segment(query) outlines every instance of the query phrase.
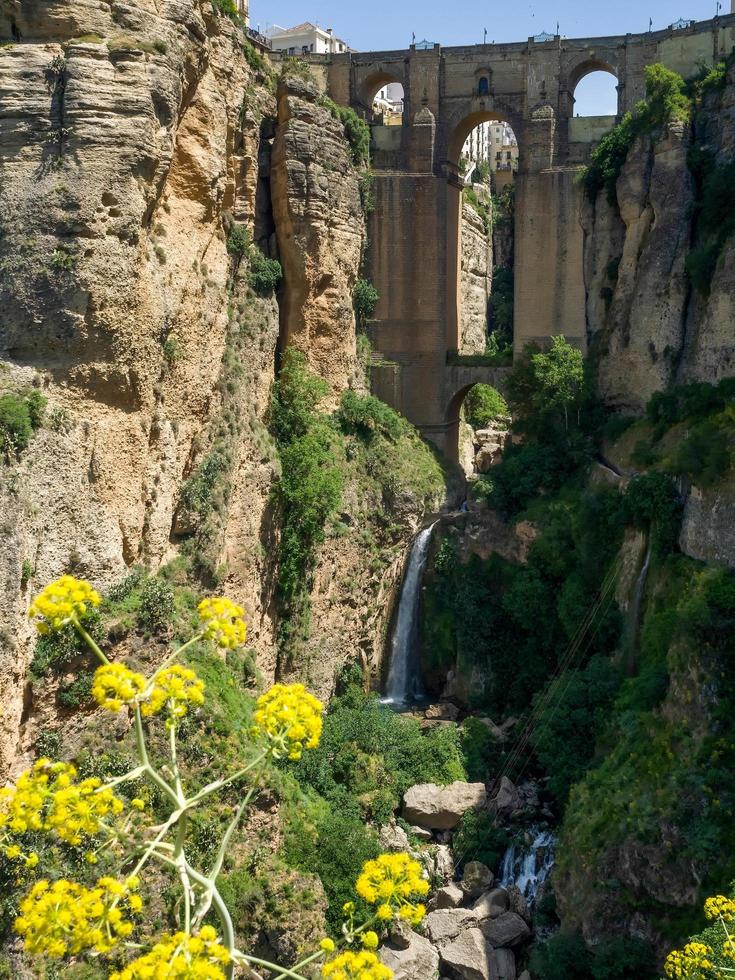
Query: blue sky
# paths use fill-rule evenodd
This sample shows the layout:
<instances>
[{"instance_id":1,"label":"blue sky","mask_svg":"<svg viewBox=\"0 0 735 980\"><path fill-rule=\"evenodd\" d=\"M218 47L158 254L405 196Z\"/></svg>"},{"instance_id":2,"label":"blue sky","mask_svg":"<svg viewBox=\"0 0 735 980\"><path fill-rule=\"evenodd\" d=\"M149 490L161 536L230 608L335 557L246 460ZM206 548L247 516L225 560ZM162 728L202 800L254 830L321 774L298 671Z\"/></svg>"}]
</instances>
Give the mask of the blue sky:
<instances>
[{"instance_id":1,"label":"blue sky","mask_svg":"<svg viewBox=\"0 0 735 980\"><path fill-rule=\"evenodd\" d=\"M488 30L488 41L519 41L543 31L555 33L557 21L562 36L581 37L646 31L652 17L654 29L661 29L680 18L703 20L714 16L717 0L675 0L674 6L661 0L619 0L613 3L603 3L598 0L560 0L554 3L523 0L492 4L452 2L444 0L398 0L393 2L357 3L353 0L251 0L251 24L263 30L273 23L286 27L309 20L334 31L357 50L382 50L408 47L415 31L417 40L426 39L446 45L482 43L484 28ZM582 114L603 114L614 111L614 79L595 75L582 82L577 94L576 109ZM724 11L729 12L730 0L723 0Z\"/></svg>"}]
</instances>

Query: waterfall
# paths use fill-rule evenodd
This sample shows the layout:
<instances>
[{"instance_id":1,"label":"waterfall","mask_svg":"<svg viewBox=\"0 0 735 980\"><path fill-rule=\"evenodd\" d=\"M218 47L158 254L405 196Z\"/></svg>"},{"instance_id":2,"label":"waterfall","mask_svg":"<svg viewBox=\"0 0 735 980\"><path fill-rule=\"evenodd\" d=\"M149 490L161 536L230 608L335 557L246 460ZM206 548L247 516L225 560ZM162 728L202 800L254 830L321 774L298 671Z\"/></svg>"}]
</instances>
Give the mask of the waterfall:
<instances>
[{"instance_id":1,"label":"waterfall","mask_svg":"<svg viewBox=\"0 0 735 980\"><path fill-rule=\"evenodd\" d=\"M437 521L417 534L411 549L401 590L397 614L390 644L390 665L383 703L400 705L422 698L424 693L420 675L417 653L418 624L421 584L426 563L432 534Z\"/></svg>"},{"instance_id":2,"label":"waterfall","mask_svg":"<svg viewBox=\"0 0 735 980\"><path fill-rule=\"evenodd\" d=\"M629 611L629 650L630 658L634 658L637 652L640 629L640 619L641 609L651 563L652 551L652 534L649 534L647 549L642 567L636 583Z\"/></svg>"},{"instance_id":3,"label":"waterfall","mask_svg":"<svg viewBox=\"0 0 735 980\"><path fill-rule=\"evenodd\" d=\"M530 847L514 843L510 845L504 856L501 868L499 886L507 888L513 885L517 887L530 906L534 904L540 887L547 880L554 865L556 839L552 831L543 831L535 827L531 832L534 836Z\"/></svg>"}]
</instances>

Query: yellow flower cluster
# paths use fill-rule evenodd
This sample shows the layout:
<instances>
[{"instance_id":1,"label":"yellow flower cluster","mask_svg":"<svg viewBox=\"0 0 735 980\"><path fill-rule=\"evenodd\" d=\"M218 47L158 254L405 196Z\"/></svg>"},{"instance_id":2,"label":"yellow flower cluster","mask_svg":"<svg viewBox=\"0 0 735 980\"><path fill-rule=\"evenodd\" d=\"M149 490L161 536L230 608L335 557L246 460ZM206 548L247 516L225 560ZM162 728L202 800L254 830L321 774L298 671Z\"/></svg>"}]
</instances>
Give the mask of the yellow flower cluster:
<instances>
[{"instance_id":1,"label":"yellow flower cluster","mask_svg":"<svg viewBox=\"0 0 735 980\"><path fill-rule=\"evenodd\" d=\"M367 902L377 906L376 912L380 921L387 922L397 917L417 925L425 915L426 910L424 904L414 904L415 898L426 896L429 890L429 883L423 876L422 868L419 862L413 859L407 853L381 854L377 859L366 862L356 884L357 894Z\"/></svg>"},{"instance_id":2,"label":"yellow flower cluster","mask_svg":"<svg viewBox=\"0 0 735 980\"><path fill-rule=\"evenodd\" d=\"M217 933L212 926L204 926L196 936L181 932L163 938L150 952L136 959L123 969L111 975L110 980L224 980L223 967L229 963L230 957L227 951L217 940Z\"/></svg>"},{"instance_id":3,"label":"yellow flower cluster","mask_svg":"<svg viewBox=\"0 0 735 980\"><path fill-rule=\"evenodd\" d=\"M198 604L198 614L204 626L204 637L223 649L232 649L245 643L247 634L243 608L226 598L206 598Z\"/></svg>"},{"instance_id":4,"label":"yellow flower cluster","mask_svg":"<svg viewBox=\"0 0 735 980\"><path fill-rule=\"evenodd\" d=\"M141 708L143 715L148 716L157 714L166 709L172 718L179 719L186 715L190 705L199 706L204 704L204 684L192 669L177 664L166 668L156 675L153 686Z\"/></svg>"},{"instance_id":5,"label":"yellow flower cluster","mask_svg":"<svg viewBox=\"0 0 735 980\"><path fill-rule=\"evenodd\" d=\"M708 920L714 920L721 918L728 923L735 921L735 901L719 894L718 896L707 898L704 907L705 914Z\"/></svg>"},{"instance_id":6,"label":"yellow flower cluster","mask_svg":"<svg viewBox=\"0 0 735 980\"><path fill-rule=\"evenodd\" d=\"M47 880L38 881L20 904L21 915L15 920L14 928L23 938L25 950L32 954L49 956L58 958L88 950L105 954L133 932L133 923L125 917L125 912L136 913L142 909L142 900L134 892L138 883L134 878L123 884L112 877L100 878L92 889L63 879L50 884Z\"/></svg>"},{"instance_id":7,"label":"yellow flower cluster","mask_svg":"<svg viewBox=\"0 0 735 980\"><path fill-rule=\"evenodd\" d=\"M61 629L74 620L84 616L88 611L90 606L99 606L101 601L99 595L88 582L66 575L48 585L39 595L30 607L29 617L34 620L38 632L42 634Z\"/></svg>"},{"instance_id":8,"label":"yellow flower cluster","mask_svg":"<svg viewBox=\"0 0 735 980\"><path fill-rule=\"evenodd\" d=\"M124 808L123 802L108 788L102 788L101 780L93 777L77 782L77 770L67 763L54 763L47 759L41 759L20 776L15 786L0 790L0 833L5 832L3 836L23 834L30 831L53 831L60 839L75 846L81 844L84 836L94 836L100 829L100 822L109 815L118 815Z\"/></svg>"},{"instance_id":9,"label":"yellow flower cluster","mask_svg":"<svg viewBox=\"0 0 735 980\"><path fill-rule=\"evenodd\" d=\"M285 685L277 684L258 699L253 719L254 725L251 733L255 738L264 733L270 742L273 756L277 758L286 756L293 761L300 759L304 749L314 749L318 746L322 730L323 705L300 684Z\"/></svg>"},{"instance_id":10,"label":"yellow flower cluster","mask_svg":"<svg viewBox=\"0 0 735 980\"><path fill-rule=\"evenodd\" d=\"M117 712L125 705L133 704L146 687L146 680L144 676L131 670L122 663L111 663L101 666L96 670L92 687L92 695L102 707L113 712Z\"/></svg>"},{"instance_id":11,"label":"yellow flower cluster","mask_svg":"<svg viewBox=\"0 0 735 980\"><path fill-rule=\"evenodd\" d=\"M712 969L712 948L700 942L690 942L680 951L676 950L669 954L665 962L664 971L669 980L705 980L708 971Z\"/></svg>"},{"instance_id":12,"label":"yellow flower cluster","mask_svg":"<svg viewBox=\"0 0 735 980\"><path fill-rule=\"evenodd\" d=\"M391 969L382 964L375 953L366 950L359 952L345 952L323 965L322 970L322 977L331 980L391 980L394 975Z\"/></svg>"}]
</instances>

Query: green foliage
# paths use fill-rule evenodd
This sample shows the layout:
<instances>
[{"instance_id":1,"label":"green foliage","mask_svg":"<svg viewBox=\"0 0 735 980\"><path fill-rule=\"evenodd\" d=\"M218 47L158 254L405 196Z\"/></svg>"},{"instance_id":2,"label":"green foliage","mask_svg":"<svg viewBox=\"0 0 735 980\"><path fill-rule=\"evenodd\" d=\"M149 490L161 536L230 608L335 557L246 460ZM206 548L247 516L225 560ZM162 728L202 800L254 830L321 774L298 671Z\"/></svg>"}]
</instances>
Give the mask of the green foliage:
<instances>
[{"instance_id":1,"label":"green foliage","mask_svg":"<svg viewBox=\"0 0 735 980\"><path fill-rule=\"evenodd\" d=\"M227 252L238 260L249 253L252 243L249 228L245 223L232 223L227 241Z\"/></svg>"},{"instance_id":2,"label":"green foliage","mask_svg":"<svg viewBox=\"0 0 735 980\"><path fill-rule=\"evenodd\" d=\"M489 317L490 339L499 349L512 348L513 334L514 300L514 270L504 267L496 267L493 272L493 277L489 308Z\"/></svg>"},{"instance_id":3,"label":"green foliage","mask_svg":"<svg viewBox=\"0 0 735 980\"><path fill-rule=\"evenodd\" d=\"M653 544L656 554L663 555L669 552L675 547L681 522L682 504L676 487L671 478L664 474L655 471L637 477L629 483L625 493L625 510L628 521L639 528L651 528Z\"/></svg>"},{"instance_id":4,"label":"green foliage","mask_svg":"<svg viewBox=\"0 0 735 980\"><path fill-rule=\"evenodd\" d=\"M340 106L325 95L320 97L319 104L330 112L334 118L341 122L344 128L344 132L351 149L353 163L357 166L368 166L370 158L370 129L368 125L352 108Z\"/></svg>"},{"instance_id":5,"label":"green foliage","mask_svg":"<svg viewBox=\"0 0 735 980\"><path fill-rule=\"evenodd\" d=\"M249 284L257 296L271 296L278 288L283 276L282 266L278 260L267 257L258 248L252 248L250 255L250 268L248 276Z\"/></svg>"},{"instance_id":6,"label":"green foliage","mask_svg":"<svg viewBox=\"0 0 735 980\"><path fill-rule=\"evenodd\" d=\"M594 657L584 669L566 671L557 682L555 696L551 702L545 701L532 737L532 744L540 763L549 775L549 789L561 806L565 804L571 786L580 779L593 760L597 735L603 729L621 682L621 671L606 657Z\"/></svg>"},{"instance_id":7,"label":"green foliage","mask_svg":"<svg viewBox=\"0 0 735 980\"><path fill-rule=\"evenodd\" d=\"M59 688L56 697L57 703L62 707L68 710L74 710L91 701L91 692L94 675L94 671L81 671L71 683Z\"/></svg>"},{"instance_id":8,"label":"green foliage","mask_svg":"<svg viewBox=\"0 0 735 980\"><path fill-rule=\"evenodd\" d=\"M72 663L80 658L89 660L89 649L71 625L55 632L42 635L37 638L29 670L33 679L40 679L52 673L64 673ZM86 630L98 644L104 640L105 633L100 614L91 608L81 620Z\"/></svg>"},{"instance_id":9,"label":"green foliage","mask_svg":"<svg viewBox=\"0 0 735 980\"><path fill-rule=\"evenodd\" d=\"M730 407L735 405L735 378L725 378L716 385L703 382L694 382L675 386L653 394L646 407L646 417L656 427L655 436L658 440L669 427L681 422L701 421Z\"/></svg>"},{"instance_id":10,"label":"green foliage","mask_svg":"<svg viewBox=\"0 0 735 980\"><path fill-rule=\"evenodd\" d=\"M489 161L481 161L476 164L476 166L472 176L472 182L488 185L490 184L491 170Z\"/></svg>"},{"instance_id":11,"label":"green foliage","mask_svg":"<svg viewBox=\"0 0 735 980\"><path fill-rule=\"evenodd\" d=\"M174 592L170 584L161 578L149 578L144 582L140 595L140 603L138 609L138 623L141 628L153 634L165 632L173 620L175 604L174 599Z\"/></svg>"},{"instance_id":12,"label":"green foliage","mask_svg":"<svg viewBox=\"0 0 735 980\"><path fill-rule=\"evenodd\" d=\"M580 935L561 932L554 936L547 942L533 950L530 965L535 974L547 980L656 980L658 974L652 948L647 941L636 938L618 938L600 943L589 949Z\"/></svg>"},{"instance_id":13,"label":"green foliage","mask_svg":"<svg viewBox=\"0 0 735 980\"><path fill-rule=\"evenodd\" d=\"M282 615L280 627L281 650L293 652L299 641L308 637L310 579L318 545L324 538L324 524L340 502L343 482L342 472L335 461L336 432L327 416L317 411L317 403L329 392L326 383L308 370L305 359L299 352L289 349L285 353L281 370L274 386L271 411L272 431L278 443L282 474L274 493L280 507L282 531L280 540L278 586Z\"/></svg>"},{"instance_id":14,"label":"green foliage","mask_svg":"<svg viewBox=\"0 0 735 980\"><path fill-rule=\"evenodd\" d=\"M344 432L358 435L369 440L377 433L395 442L410 430L404 418L383 402L371 395L362 396L349 389L343 393L337 415L338 421Z\"/></svg>"},{"instance_id":15,"label":"green foliage","mask_svg":"<svg viewBox=\"0 0 735 980\"><path fill-rule=\"evenodd\" d=\"M584 171L583 182L592 201L602 189L606 189L611 203L616 202L616 183L631 147L636 137L659 128L671 121L689 119L692 111L692 102L686 91L686 84L683 78L660 63L645 66L646 84L646 99L635 107L634 112L625 114L620 123L604 136L592 152L590 165Z\"/></svg>"},{"instance_id":16,"label":"green foliage","mask_svg":"<svg viewBox=\"0 0 735 980\"><path fill-rule=\"evenodd\" d=\"M530 967L534 974L547 980L590 980L591 954L581 936L575 934L559 933L543 945L534 949L530 962Z\"/></svg>"},{"instance_id":17,"label":"green foliage","mask_svg":"<svg viewBox=\"0 0 735 980\"><path fill-rule=\"evenodd\" d=\"M457 731L451 728L431 729L424 733L416 719L398 715L381 705L377 697L353 686L330 703L319 748L303 756L293 773L304 789L313 788L337 810L384 824L400 804L402 796L411 785L423 782L449 783L466 776Z\"/></svg>"},{"instance_id":18,"label":"green foliage","mask_svg":"<svg viewBox=\"0 0 735 980\"><path fill-rule=\"evenodd\" d=\"M213 9L219 14L228 17L234 21L239 23L240 19L237 7L234 0L211 0Z\"/></svg>"},{"instance_id":19,"label":"green foliage","mask_svg":"<svg viewBox=\"0 0 735 980\"><path fill-rule=\"evenodd\" d=\"M471 389L465 399L463 405L466 421L475 429L483 429L493 422L506 421L510 414L510 410L505 400L496 389L488 385L478 384Z\"/></svg>"},{"instance_id":20,"label":"green foliage","mask_svg":"<svg viewBox=\"0 0 735 980\"><path fill-rule=\"evenodd\" d=\"M503 856L511 841L511 836L507 828L495 826L495 818L486 811L468 810L462 817L453 837L453 850L459 864L470 859L482 862L492 869L499 868Z\"/></svg>"},{"instance_id":21,"label":"green foliage","mask_svg":"<svg viewBox=\"0 0 735 980\"><path fill-rule=\"evenodd\" d=\"M46 404L46 398L36 389L30 389L24 394L6 393L0 396L0 451L9 454L21 451L27 447L33 434L41 425Z\"/></svg>"},{"instance_id":22,"label":"green foliage","mask_svg":"<svg viewBox=\"0 0 735 980\"><path fill-rule=\"evenodd\" d=\"M485 232L489 236L492 232L492 213L490 205L476 193L473 187L465 187L463 190L463 202L471 207L479 216L482 220Z\"/></svg>"},{"instance_id":23,"label":"green foliage","mask_svg":"<svg viewBox=\"0 0 735 980\"><path fill-rule=\"evenodd\" d=\"M375 286L369 281L360 277L357 281L353 290L353 303L359 326L364 327L368 321L373 317L380 297L379 293Z\"/></svg>"},{"instance_id":24,"label":"green foliage","mask_svg":"<svg viewBox=\"0 0 735 980\"><path fill-rule=\"evenodd\" d=\"M708 295L717 264L725 244L735 233L735 161L716 166L713 160L705 156L695 172L698 192L694 212L696 243L687 258L687 271L694 286L703 295Z\"/></svg>"},{"instance_id":25,"label":"green foliage","mask_svg":"<svg viewBox=\"0 0 735 980\"><path fill-rule=\"evenodd\" d=\"M366 216L373 212L376 206L375 195L375 177L372 169L367 169L361 173L359 180L359 188L363 212Z\"/></svg>"}]
</instances>

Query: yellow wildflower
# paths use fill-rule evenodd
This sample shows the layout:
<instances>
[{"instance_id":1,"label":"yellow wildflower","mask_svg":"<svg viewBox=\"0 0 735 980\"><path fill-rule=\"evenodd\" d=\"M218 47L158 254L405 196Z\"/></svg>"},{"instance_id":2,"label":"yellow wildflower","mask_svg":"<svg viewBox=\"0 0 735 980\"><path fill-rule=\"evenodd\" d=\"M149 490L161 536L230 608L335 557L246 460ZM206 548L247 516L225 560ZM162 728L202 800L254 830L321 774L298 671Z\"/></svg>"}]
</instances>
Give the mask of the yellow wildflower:
<instances>
[{"instance_id":1,"label":"yellow wildflower","mask_svg":"<svg viewBox=\"0 0 735 980\"><path fill-rule=\"evenodd\" d=\"M323 938L320 943L320 949L326 952L330 953L334 951L335 945L334 941L330 938Z\"/></svg>"},{"instance_id":2,"label":"yellow wildflower","mask_svg":"<svg viewBox=\"0 0 735 980\"><path fill-rule=\"evenodd\" d=\"M38 632L42 634L59 630L70 623L81 618L89 611L89 607L100 606L101 598L88 582L66 575L48 585L37 597L30 607L29 617L34 620Z\"/></svg>"},{"instance_id":3,"label":"yellow wildflower","mask_svg":"<svg viewBox=\"0 0 735 980\"><path fill-rule=\"evenodd\" d=\"M245 644L247 634L243 607L232 602L226 598L206 598L198 604L198 614L204 626L204 637L221 648L230 649Z\"/></svg>"},{"instance_id":4,"label":"yellow wildflower","mask_svg":"<svg viewBox=\"0 0 735 980\"><path fill-rule=\"evenodd\" d=\"M394 975L391 969L381 963L375 953L365 950L360 952L345 952L323 965L322 970L322 977L334 980L392 980Z\"/></svg>"},{"instance_id":5,"label":"yellow wildflower","mask_svg":"<svg viewBox=\"0 0 735 980\"><path fill-rule=\"evenodd\" d=\"M315 749L319 744L322 728L323 705L300 684L285 685L277 684L258 699L253 719L254 725L252 731L254 738L264 733L270 742L272 755L277 758L286 756L293 761L300 759L304 749Z\"/></svg>"},{"instance_id":6,"label":"yellow wildflower","mask_svg":"<svg viewBox=\"0 0 735 980\"><path fill-rule=\"evenodd\" d=\"M363 946L367 949L373 950L377 949L379 942L378 935L373 931L367 931L361 937Z\"/></svg>"},{"instance_id":7,"label":"yellow wildflower","mask_svg":"<svg viewBox=\"0 0 735 980\"><path fill-rule=\"evenodd\" d=\"M224 980L225 975L223 969L230 961L229 953L218 941L216 930L210 926L203 926L197 935L180 932L173 935L166 935L147 953L137 958L120 971L112 974L109 980L147 980L154 977L169 980Z\"/></svg>"},{"instance_id":8,"label":"yellow wildflower","mask_svg":"<svg viewBox=\"0 0 735 980\"><path fill-rule=\"evenodd\" d=\"M86 951L106 954L132 933L134 924L125 917L126 910L131 911L129 889L114 878L106 877L100 879L92 889L64 879L51 883L44 880L37 882L20 904L21 915L15 920L14 929L23 938L25 950L30 953L58 958Z\"/></svg>"},{"instance_id":9,"label":"yellow wildflower","mask_svg":"<svg viewBox=\"0 0 735 980\"><path fill-rule=\"evenodd\" d=\"M721 918L728 923L735 921L735 901L719 894L718 896L707 898L704 907L705 914L707 919L712 920Z\"/></svg>"},{"instance_id":10,"label":"yellow wildflower","mask_svg":"<svg viewBox=\"0 0 735 980\"><path fill-rule=\"evenodd\" d=\"M204 684L198 677L194 671L181 665L174 665L166 668L156 675L151 689L142 705L142 713L147 716L158 714L165 709L175 720L186 716L190 705L199 706L204 705Z\"/></svg>"},{"instance_id":11,"label":"yellow wildflower","mask_svg":"<svg viewBox=\"0 0 735 980\"><path fill-rule=\"evenodd\" d=\"M429 883L423 876L423 870L419 862L413 859L407 853L381 854L377 859L366 862L356 884L356 893L368 903L377 905L377 914L380 920L386 922L396 916L416 924L421 921L425 913L425 906L413 903L415 899L427 895L429 890Z\"/></svg>"},{"instance_id":12,"label":"yellow wildflower","mask_svg":"<svg viewBox=\"0 0 735 980\"><path fill-rule=\"evenodd\" d=\"M147 685L144 676L131 670L122 663L111 663L101 666L96 670L92 687L92 695L102 707L113 712L119 711L123 706L132 704L143 691Z\"/></svg>"},{"instance_id":13,"label":"yellow wildflower","mask_svg":"<svg viewBox=\"0 0 735 980\"><path fill-rule=\"evenodd\" d=\"M664 967L665 975L672 980L704 980L707 973L713 966L711 959L713 952L709 946L699 942L689 942L682 951L675 950L667 957Z\"/></svg>"},{"instance_id":14,"label":"yellow wildflower","mask_svg":"<svg viewBox=\"0 0 735 980\"><path fill-rule=\"evenodd\" d=\"M101 827L101 821L110 815L118 815L124 808L123 802L108 788L103 787L99 779L91 778L78 782L76 769L70 764L41 759L20 776L15 786L4 789L0 795L0 844L9 841L13 835L19 835L32 831L50 831L69 844L79 845L84 838L96 835ZM17 844L12 843L8 846L17 857L22 856Z\"/></svg>"}]
</instances>

